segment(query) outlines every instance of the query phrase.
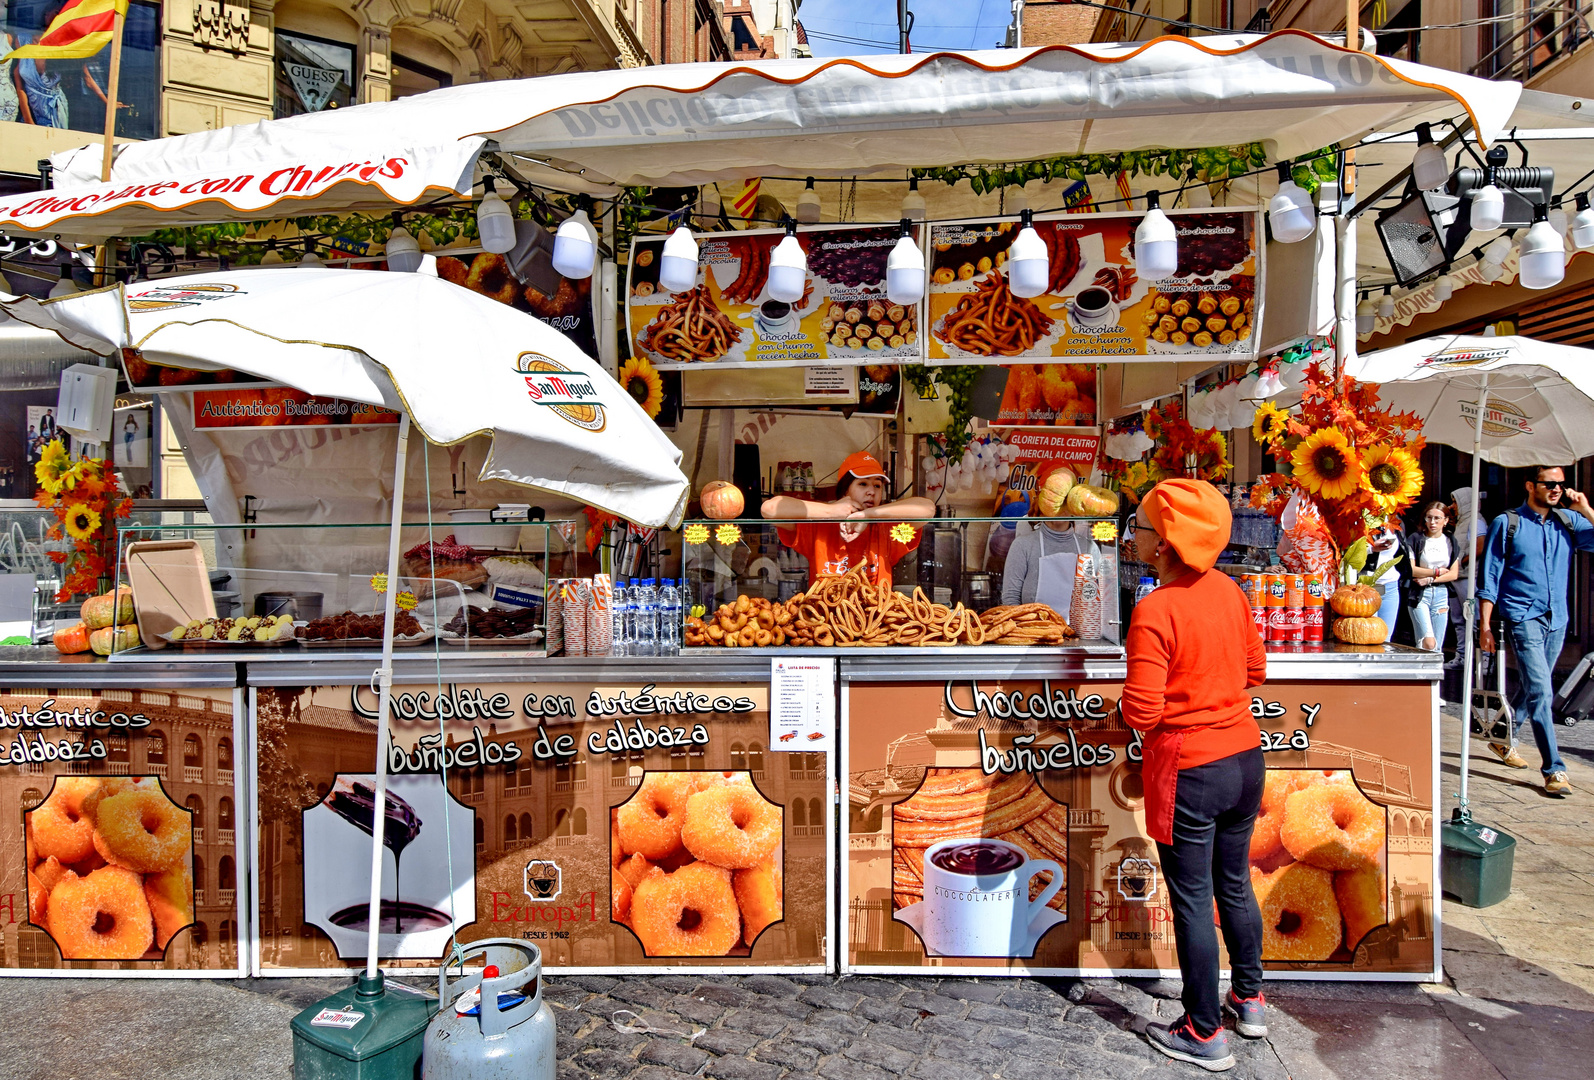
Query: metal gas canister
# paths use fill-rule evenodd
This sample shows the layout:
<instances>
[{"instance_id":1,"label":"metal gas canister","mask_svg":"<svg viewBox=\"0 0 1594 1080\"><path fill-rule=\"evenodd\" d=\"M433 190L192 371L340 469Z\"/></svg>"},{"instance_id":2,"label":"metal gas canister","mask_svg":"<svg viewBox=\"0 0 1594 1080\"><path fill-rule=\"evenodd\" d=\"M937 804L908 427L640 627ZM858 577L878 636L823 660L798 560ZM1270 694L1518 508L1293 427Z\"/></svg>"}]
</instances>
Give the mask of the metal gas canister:
<instances>
[{"instance_id":1,"label":"metal gas canister","mask_svg":"<svg viewBox=\"0 0 1594 1080\"><path fill-rule=\"evenodd\" d=\"M439 968L439 1011L426 1030L422 1055L421 1080L496 1080L513 1077L522 1080L556 1080L556 1024L551 1008L543 1001L540 951L534 944L509 938L482 939L467 946ZM463 961L484 954L485 966L479 971L464 973ZM462 975L450 982L450 968Z\"/></svg>"}]
</instances>

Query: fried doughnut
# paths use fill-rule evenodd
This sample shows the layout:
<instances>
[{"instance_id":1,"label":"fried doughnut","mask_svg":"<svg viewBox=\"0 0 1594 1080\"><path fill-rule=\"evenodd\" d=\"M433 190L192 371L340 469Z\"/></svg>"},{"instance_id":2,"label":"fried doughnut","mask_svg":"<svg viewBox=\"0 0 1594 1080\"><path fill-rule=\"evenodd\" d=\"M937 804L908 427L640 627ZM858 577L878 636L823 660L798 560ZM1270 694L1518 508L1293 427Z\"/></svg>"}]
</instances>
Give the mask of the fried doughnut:
<instances>
[{"instance_id":1,"label":"fried doughnut","mask_svg":"<svg viewBox=\"0 0 1594 1080\"><path fill-rule=\"evenodd\" d=\"M765 928L783 919L783 883L781 869L772 857L750 868L733 872L733 887L743 920L743 941L750 947Z\"/></svg>"},{"instance_id":2,"label":"fried doughnut","mask_svg":"<svg viewBox=\"0 0 1594 1080\"><path fill-rule=\"evenodd\" d=\"M1285 800L1290 793L1310 785L1322 775L1318 771L1301 769L1270 769L1265 770L1264 791L1259 812L1253 831L1249 852L1250 861L1262 862L1275 858L1283 851L1280 829L1284 818Z\"/></svg>"},{"instance_id":3,"label":"fried doughnut","mask_svg":"<svg viewBox=\"0 0 1594 1080\"><path fill-rule=\"evenodd\" d=\"M1364 936L1374 928L1387 923L1385 886L1382 873L1376 867L1363 867L1356 870L1336 873L1334 877L1334 892L1344 920L1346 945L1353 951Z\"/></svg>"},{"instance_id":4,"label":"fried doughnut","mask_svg":"<svg viewBox=\"0 0 1594 1080\"><path fill-rule=\"evenodd\" d=\"M473 259L465 281L466 287L511 306L519 295L519 287L502 255L482 252Z\"/></svg>"},{"instance_id":5,"label":"fried doughnut","mask_svg":"<svg viewBox=\"0 0 1594 1080\"><path fill-rule=\"evenodd\" d=\"M49 890L30 869L27 873L28 901L28 921L36 926L47 927L47 914Z\"/></svg>"},{"instance_id":6,"label":"fried doughnut","mask_svg":"<svg viewBox=\"0 0 1594 1080\"><path fill-rule=\"evenodd\" d=\"M1263 959L1274 961L1326 961L1340 945L1342 937L1340 912L1333 888L1333 875L1328 871L1302 863L1292 863L1267 875L1252 867L1251 881L1261 909L1263 922Z\"/></svg>"},{"instance_id":7,"label":"fried doughnut","mask_svg":"<svg viewBox=\"0 0 1594 1080\"><path fill-rule=\"evenodd\" d=\"M96 786L82 801L84 813L93 821L96 817L99 803L107 798L133 790L144 789L159 790L158 781L152 777L131 778L127 777L109 777L102 780L95 780Z\"/></svg>"},{"instance_id":8,"label":"fried doughnut","mask_svg":"<svg viewBox=\"0 0 1594 1080\"><path fill-rule=\"evenodd\" d=\"M55 857L62 863L76 863L94 853L94 825L83 811L83 800L99 782L95 777L56 777L49 797L30 813L36 853L41 858Z\"/></svg>"},{"instance_id":9,"label":"fried doughnut","mask_svg":"<svg viewBox=\"0 0 1594 1080\"><path fill-rule=\"evenodd\" d=\"M1291 793L1287 798L1280 834L1283 845L1296 860L1329 870L1352 870L1378 863L1385 843L1385 813L1382 807L1372 804L1349 779L1316 784Z\"/></svg>"},{"instance_id":10,"label":"fried doughnut","mask_svg":"<svg viewBox=\"0 0 1594 1080\"><path fill-rule=\"evenodd\" d=\"M633 896L633 890L629 882L620 872L614 871L611 877L611 906L612 918L616 921L628 924L630 908Z\"/></svg>"},{"instance_id":11,"label":"fried doughnut","mask_svg":"<svg viewBox=\"0 0 1594 1080\"><path fill-rule=\"evenodd\" d=\"M56 858L51 856L31 869L30 873L36 875L46 892L52 890L57 882L68 872Z\"/></svg>"},{"instance_id":12,"label":"fried doughnut","mask_svg":"<svg viewBox=\"0 0 1594 1080\"><path fill-rule=\"evenodd\" d=\"M625 860L625 853L620 841L618 829L614 827L611 834L611 867L617 870ZM613 818L610 826L614 825Z\"/></svg>"},{"instance_id":13,"label":"fried doughnut","mask_svg":"<svg viewBox=\"0 0 1594 1080\"><path fill-rule=\"evenodd\" d=\"M691 793L689 782L677 773L655 772L646 775L635 796L619 808L618 823L621 844L626 851L641 854L654 861L669 855L681 846L682 830L688 797Z\"/></svg>"},{"instance_id":14,"label":"fried doughnut","mask_svg":"<svg viewBox=\"0 0 1594 1080\"><path fill-rule=\"evenodd\" d=\"M651 876L635 889L630 909L631 924L648 956L724 956L737 945L741 936L741 920L729 870L702 862L693 862L671 873Z\"/></svg>"},{"instance_id":15,"label":"fried doughnut","mask_svg":"<svg viewBox=\"0 0 1594 1080\"><path fill-rule=\"evenodd\" d=\"M438 277L457 285L465 286L471 270L462 260L451 257L438 257L436 261Z\"/></svg>"},{"instance_id":16,"label":"fried doughnut","mask_svg":"<svg viewBox=\"0 0 1594 1080\"><path fill-rule=\"evenodd\" d=\"M192 820L190 812L174 806L161 790L135 789L103 800L98 805L92 835L92 847L109 863L142 873L154 873L171 868L187 856L192 838Z\"/></svg>"},{"instance_id":17,"label":"fried doughnut","mask_svg":"<svg viewBox=\"0 0 1594 1080\"><path fill-rule=\"evenodd\" d=\"M139 875L124 868L109 866L95 871L84 879L69 873L51 891L48 904L49 932L66 959L128 960L142 957L153 942L152 914Z\"/></svg>"},{"instance_id":18,"label":"fried doughnut","mask_svg":"<svg viewBox=\"0 0 1594 1080\"><path fill-rule=\"evenodd\" d=\"M189 860L183 859L180 863L165 871L147 875L142 885L154 922L156 947L164 950L171 939L177 932L194 922L193 883Z\"/></svg>"},{"instance_id":19,"label":"fried doughnut","mask_svg":"<svg viewBox=\"0 0 1594 1080\"><path fill-rule=\"evenodd\" d=\"M627 882L633 890L655 870L652 863L638 852L632 855L617 868L618 872Z\"/></svg>"},{"instance_id":20,"label":"fried doughnut","mask_svg":"<svg viewBox=\"0 0 1594 1080\"><path fill-rule=\"evenodd\" d=\"M681 841L695 857L729 869L751 868L770 855L780 841L782 830L782 810L769 802L751 785L727 784L693 794L687 802L685 821L681 831Z\"/></svg>"}]
</instances>

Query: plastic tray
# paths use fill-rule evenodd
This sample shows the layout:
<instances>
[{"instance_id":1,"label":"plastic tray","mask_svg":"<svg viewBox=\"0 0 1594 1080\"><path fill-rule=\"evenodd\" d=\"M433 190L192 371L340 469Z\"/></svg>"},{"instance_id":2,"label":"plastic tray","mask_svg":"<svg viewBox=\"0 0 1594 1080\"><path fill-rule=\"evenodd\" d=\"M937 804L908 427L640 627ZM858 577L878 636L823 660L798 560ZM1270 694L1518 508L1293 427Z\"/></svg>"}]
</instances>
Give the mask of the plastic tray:
<instances>
[{"instance_id":1,"label":"plastic tray","mask_svg":"<svg viewBox=\"0 0 1594 1080\"><path fill-rule=\"evenodd\" d=\"M167 636L173 630L195 619L216 618L216 609L203 552L197 539L134 542L125 549L124 562L133 593L141 642L154 651L172 644Z\"/></svg>"}]
</instances>

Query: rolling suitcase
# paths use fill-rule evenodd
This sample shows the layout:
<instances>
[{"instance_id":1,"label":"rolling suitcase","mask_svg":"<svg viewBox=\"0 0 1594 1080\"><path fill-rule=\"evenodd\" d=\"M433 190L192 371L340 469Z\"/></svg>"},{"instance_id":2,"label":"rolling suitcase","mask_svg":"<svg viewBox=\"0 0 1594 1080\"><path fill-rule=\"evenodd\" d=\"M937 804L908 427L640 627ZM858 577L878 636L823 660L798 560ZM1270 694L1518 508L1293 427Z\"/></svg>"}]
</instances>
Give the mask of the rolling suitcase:
<instances>
[{"instance_id":1,"label":"rolling suitcase","mask_svg":"<svg viewBox=\"0 0 1594 1080\"><path fill-rule=\"evenodd\" d=\"M1594 712L1594 653L1589 653L1582 658L1556 691L1552 706L1552 713L1556 720L1566 726L1574 726Z\"/></svg>"}]
</instances>

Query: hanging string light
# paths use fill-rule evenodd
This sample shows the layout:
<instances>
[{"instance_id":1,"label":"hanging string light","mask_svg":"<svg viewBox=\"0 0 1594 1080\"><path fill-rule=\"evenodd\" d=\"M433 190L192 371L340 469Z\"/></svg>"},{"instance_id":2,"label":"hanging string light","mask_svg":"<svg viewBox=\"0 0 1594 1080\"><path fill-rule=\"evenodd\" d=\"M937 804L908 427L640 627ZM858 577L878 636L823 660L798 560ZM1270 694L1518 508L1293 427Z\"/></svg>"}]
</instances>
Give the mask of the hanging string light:
<instances>
[{"instance_id":1,"label":"hanging string light","mask_svg":"<svg viewBox=\"0 0 1594 1080\"><path fill-rule=\"evenodd\" d=\"M892 303L905 306L917 303L925 293L926 268L922 250L912 237L912 222L906 218L900 220L900 232L899 239L888 257L887 266L887 296Z\"/></svg>"},{"instance_id":2,"label":"hanging string light","mask_svg":"<svg viewBox=\"0 0 1594 1080\"><path fill-rule=\"evenodd\" d=\"M770 298L787 303L798 303L802 298L805 288L807 267L806 256L796 235L796 221L788 215L782 223L787 233L772 252L767 282Z\"/></svg>"},{"instance_id":3,"label":"hanging string light","mask_svg":"<svg viewBox=\"0 0 1594 1080\"><path fill-rule=\"evenodd\" d=\"M1565 254L1564 237L1548 222L1546 209L1540 205L1535 211L1535 220L1520 242L1518 271L1520 284L1525 288L1540 290L1552 287L1562 281L1565 275Z\"/></svg>"},{"instance_id":4,"label":"hanging string light","mask_svg":"<svg viewBox=\"0 0 1594 1080\"><path fill-rule=\"evenodd\" d=\"M1049 260L1046 246L1034 228L1032 211L1026 209L1020 215L1021 229L1011 246L1008 255L1008 269L1009 287L1014 295L1027 298L1040 295L1045 292L1049 281Z\"/></svg>"},{"instance_id":5,"label":"hanging string light","mask_svg":"<svg viewBox=\"0 0 1594 1080\"><path fill-rule=\"evenodd\" d=\"M1441 274L1434 283L1434 296L1437 301L1442 302L1450 300L1454 292L1454 280L1449 274Z\"/></svg>"},{"instance_id":6,"label":"hanging string light","mask_svg":"<svg viewBox=\"0 0 1594 1080\"><path fill-rule=\"evenodd\" d=\"M699 249L690 229L683 224L671 233L663 246L658 284L671 294L693 289L697 283L699 264Z\"/></svg>"},{"instance_id":7,"label":"hanging string light","mask_svg":"<svg viewBox=\"0 0 1594 1080\"><path fill-rule=\"evenodd\" d=\"M324 263L317 254L316 245L314 239L307 239L305 243L305 253L299 261L300 267L323 267Z\"/></svg>"},{"instance_id":8,"label":"hanging string light","mask_svg":"<svg viewBox=\"0 0 1594 1080\"><path fill-rule=\"evenodd\" d=\"M555 234L552 262L555 270L565 277L573 279L584 279L592 276L597 250L597 234L584 207L578 209L561 223Z\"/></svg>"},{"instance_id":9,"label":"hanging string light","mask_svg":"<svg viewBox=\"0 0 1594 1080\"><path fill-rule=\"evenodd\" d=\"M495 254L505 254L515 247L516 237L513 213L507 203L497 194L495 178L489 175L483 179L484 195L477 207L477 221L479 237L484 251Z\"/></svg>"},{"instance_id":10,"label":"hanging string light","mask_svg":"<svg viewBox=\"0 0 1594 1080\"><path fill-rule=\"evenodd\" d=\"M285 261L277 248L276 241L274 238L267 240L266 249L260 260L260 266L282 265Z\"/></svg>"},{"instance_id":11,"label":"hanging string light","mask_svg":"<svg viewBox=\"0 0 1594 1080\"><path fill-rule=\"evenodd\" d=\"M1430 123L1420 123L1415 127L1418 146L1412 162L1412 180L1420 190L1431 191L1443 188L1448 180L1450 171L1444 153L1433 141Z\"/></svg>"},{"instance_id":12,"label":"hanging string light","mask_svg":"<svg viewBox=\"0 0 1594 1080\"><path fill-rule=\"evenodd\" d=\"M385 243L385 255L389 271L411 273L418 271L423 260L423 254L415 237L403 226L401 214L395 213L392 218L394 226Z\"/></svg>"},{"instance_id":13,"label":"hanging string light","mask_svg":"<svg viewBox=\"0 0 1594 1080\"><path fill-rule=\"evenodd\" d=\"M1369 296L1364 295L1356 310L1356 332L1363 335L1372 333L1375 328L1378 306Z\"/></svg>"},{"instance_id":14,"label":"hanging string light","mask_svg":"<svg viewBox=\"0 0 1594 1080\"><path fill-rule=\"evenodd\" d=\"M1392 286L1386 286L1382 298L1378 301L1377 316L1382 319L1392 319L1395 313L1395 306L1392 294Z\"/></svg>"},{"instance_id":15,"label":"hanging string light","mask_svg":"<svg viewBox=\"0 0 1594 1080\"><path fill-rule=\"evenodd\" d=\"M927 207L925 199L918 187L919 180L915 177L910 179L908 192L904 196L901 207L900 216L913 221L924 221L927 216Z\"/></svg>"},{"instance_id":16,"label":"hanging string light","mask_svg":"<svg viewBox=\"0 0 1594 1080\"><path fill-rule=\"evenodd\" d=\"M804 224L811 224L818 223L821 219L821 203L815 188L815 179L811 176L806 178L806 184L799 196L796 204L795 217L798 222Z\"/></svg>"},{"instance_id":17,"label":"hanging string light","mask_svg":"<svg viewBox=\"0 0 1594 1080\"><path fill-rule=\"evenodd\" d=\"M1159 281L1174 275L1178 263L1178 246L1177 233L1172 222L1160 208L1160 192L1150 189L1145 195L1148 210L1137 227L1135 235L1135 250L1136 272L1141 279L1148 282Z\"/></svg>"},{"instance_id":18,"label":"hanging string light","mask_svg":"<svg viewBox=\"0 0 1594 1080\"><path fill-rule=\"evenodd\" d=\"M1269 203L1269 222L1275 239L1283 243L1295 243L1312 235L1316 228L1316 212L1310 194L1292 180L1289 164L1282 162L1277 166L1280 183L1278 191Z\"/></svg>"},{"instance_id":19,"label":"hanging string light","mask_svg":"<svg viewBox=\"0 0 1594 1080\"><path fill-rule=\"evenodd\" d=\"M1482 232L1498 230L1501 226L1504 218L1504 197L1502 191L1495 183L1496 172L1494 165L1487 165L1485 171L1485 186L1473 192L1472 196L1470 216L1470 225L1473 230Z\"/></svg>"},{"instance_id":20,"label":"hanging string light","mask_svg":"<svg viewBox=\"0 0 1594 1080\"><path fill-rule=\"evenodd\" d=\"M1588 193L1584 192L1576 196L1575 206L1578 212L1572 220L1570 234L1573 244L1580 250L1594 249L1594 207L1591 207Z\"/></svg>"}]
</instances>

